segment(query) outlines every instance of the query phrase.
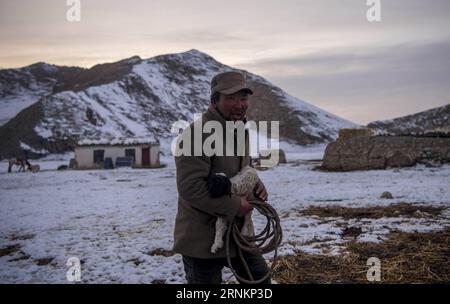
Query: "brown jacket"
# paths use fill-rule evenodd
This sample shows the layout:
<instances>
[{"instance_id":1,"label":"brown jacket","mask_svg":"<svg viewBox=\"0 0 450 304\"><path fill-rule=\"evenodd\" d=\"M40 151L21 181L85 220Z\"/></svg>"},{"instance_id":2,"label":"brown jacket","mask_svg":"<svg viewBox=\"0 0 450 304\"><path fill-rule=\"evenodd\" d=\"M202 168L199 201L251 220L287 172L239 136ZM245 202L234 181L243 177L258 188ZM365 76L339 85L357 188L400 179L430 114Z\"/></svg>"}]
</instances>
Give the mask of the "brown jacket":
<instances>
[{"instance_id":1,"label":"brown jacket","mask_svg":"<svg viewBox=\"0 0 450 304\"><path fill-rule=\"evenodd\" d=\"M175 157L176 167L177 186L179 195L178 205L174 233L174 251L183 255L200 258L217 258L226 256L225 246L215 254L210 253L210 249L214 241L216 220L218 216L225 217L230 221L235 217L240 206L240 197L236 195L228 195L218 198L211 198L207 190L207 178L210 173L224 173L230 178L239 172L242 167L250 164L248 135L246 131L245 156L219 156L209 157L204 155L200 156L183 156ZM202 116L202 125L211 120L219 121L225 129L225 120L216 109L211 106ZM231 257L236 255L235 246L231 244ZM203 139L211 135L207 132ZM189 128L193 129L193 123ZM235 148L237 147L235 138Z\"/></svg>"}]
</instances>

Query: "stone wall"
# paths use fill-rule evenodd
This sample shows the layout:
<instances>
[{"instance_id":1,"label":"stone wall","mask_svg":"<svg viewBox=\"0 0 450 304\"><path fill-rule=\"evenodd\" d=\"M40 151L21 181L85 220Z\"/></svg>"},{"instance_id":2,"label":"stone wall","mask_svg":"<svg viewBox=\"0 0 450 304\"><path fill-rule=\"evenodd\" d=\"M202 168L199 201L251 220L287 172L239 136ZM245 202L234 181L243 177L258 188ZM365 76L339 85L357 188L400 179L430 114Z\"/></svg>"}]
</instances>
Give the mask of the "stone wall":
<instances>
[{"instance_id":1,"label":"stone wall","mask_svg":"<svg viewBox=\"0 0 450 304\"><path fill-rule=\"evenodd\" d=\"M428 137L401 136L375 136L371 137L357 137L346 140L341 140L329 143L325 151L322 167L323 170L338 171L366 170L373 169L384 169L390 167L401 167L412 166L418 163L432 164L437 165L450 162L450 137Z\"/></svg>"}]
</instances>

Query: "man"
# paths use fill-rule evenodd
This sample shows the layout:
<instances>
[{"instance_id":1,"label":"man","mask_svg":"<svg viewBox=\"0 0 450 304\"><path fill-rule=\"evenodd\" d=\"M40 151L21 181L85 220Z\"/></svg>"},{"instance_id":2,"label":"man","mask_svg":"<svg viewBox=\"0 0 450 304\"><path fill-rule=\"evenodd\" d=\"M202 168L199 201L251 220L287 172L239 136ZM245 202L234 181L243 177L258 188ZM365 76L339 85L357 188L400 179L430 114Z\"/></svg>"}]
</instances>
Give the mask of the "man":
<instances>
[{"instance_id":1,"label":"man","mask_svg":"<svg viewBox=\"0 0 450 304\"><path fill-rule=\"evenodd\" d=\"M236 195L227 195L217 198L212 198L207 191L207 179L210 174L225 173L229 178L235 175L245 166L250 164L248 133L245 137L245 155L240 157L237 153L230 156L225 153L208 157L203 152L201 156L189 156L183 155L175 157L179 198L174 235L174 251L182 254L186 277L188 283L213 283L220 284L222 280L221 270L227 265L226 252L225 248L221 248L214 255L210 250L215 234L215 224L218 217L226 217L229 223L236 217L244 217L252 208L246 197L240 197ZM208 109L202 116L202 125L209 121L216 121L226 130L226 121L246 121L245 117L248 106L248 96L254 92L247 86L243 73L232 71L216 75L211 82L211 103ZM255 280L262 278L269 270L265 261L261 255L253 255L244 252L244 257ZM230 254L233 268L239 276L248 279L244 266L238 256L234 242L230 246ZM268 195L264 184L260 181L255 187L256 195L263 200L267 200ZM236 152L237 142L239 138L234 131L234 147ZM229 143L223 142L224 151ZM269 278L263 283L271 283ZM226 135L224 131L223 136L225 142ZM193 123L189 128L193 130Z\"/></svg>"}]
</instances>

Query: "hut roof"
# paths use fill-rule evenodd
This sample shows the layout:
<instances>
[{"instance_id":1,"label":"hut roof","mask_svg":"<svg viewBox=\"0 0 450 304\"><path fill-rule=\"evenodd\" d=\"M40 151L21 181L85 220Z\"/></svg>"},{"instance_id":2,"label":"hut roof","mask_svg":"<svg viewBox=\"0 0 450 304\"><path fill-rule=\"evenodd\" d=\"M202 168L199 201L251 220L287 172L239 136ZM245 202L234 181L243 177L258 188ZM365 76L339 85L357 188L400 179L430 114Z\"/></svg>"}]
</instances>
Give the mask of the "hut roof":
<instances>
[{"instance_id":1,"label":"hut roof","mask_svg":"<svg viewBox=\"0 0 450 304\"><path fill-rule=\"evenodd\" d=\"M79 140L77 146L92 146L107 145L116 146L120 145L121 146L126 145L124 146L133 145L158 144L160 144L158 142L153 139L155 138L147 137L129 137L125 138L112 138L90 139L85 139Z\"/></svg>"}]
</instances>

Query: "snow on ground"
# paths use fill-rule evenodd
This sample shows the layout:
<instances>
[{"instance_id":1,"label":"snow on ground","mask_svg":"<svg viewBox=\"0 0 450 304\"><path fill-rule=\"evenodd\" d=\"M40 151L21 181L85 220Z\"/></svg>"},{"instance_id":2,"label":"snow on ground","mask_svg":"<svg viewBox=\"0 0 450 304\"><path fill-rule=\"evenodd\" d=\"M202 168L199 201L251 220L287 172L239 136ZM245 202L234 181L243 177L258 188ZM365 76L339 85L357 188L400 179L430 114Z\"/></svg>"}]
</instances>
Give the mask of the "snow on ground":
<instances>
[{"instance_id":1,"label":"snow on ground","mask_svg":"<svg viewBox=\"0 0 450 304\"><path fill-rule=\"evenodd\" d=\"M322 144L307 146L301 146L294 144L292 144L282 141L279 144L279 148L283 150L285 153L287 161L304 160L322 160L326 148L326 144Z\"/></svg>"},{"instance_id":2,"label":"snow on ground","mask_svg":"<svg viewBox=\"0 0 450 304\"><path fill-rule=\"evenodd\" d=\"M43 171L36 174L26 173L0 174L1 185L0 236L1 247L19 243L23 251L32 258L9 263L9 259L20 258L19 254L0 258L0 282L66 282L67 258L74 256L82 260L82 278L84 282L96 282L101 283L112 282L149 283L155 279L169 278L176 282L182 282L182 270L179 256L168 257L152 256L145 254L157 248L171 249L173 222L175 216L177 196L175 191L174 168L143 170L136 170L124 168L107 171L54 171L62 162L49 162L55 166L53 171ZM32 261L40 258L54 257L53 262L45 266L38 266ZM11 241L12 236L31 235L35 235L30 239L19 241ZM6 172L6 165L2 162L1 171ZM48 168L49 164L43 165Z\"/></svg>"},{"instance_id":3,"label":"snow on ground","mask_svg":"<svg viewBox=\"0 0 450 304\"><path fill-rule=\"evenodd\" d=\"M7 163L0 162L0 249L19 243L20 250L0 257L0 283L34 282L66 283L67 261L68 257L78 257L82 262L82 282L87 283L150 283L155 280L164 280L168 283L185 283L181 257L177 254L172 256L152 255L155 249L171 250L172 238L177 201L174 164L172 157L162 157L161 161L168 166L158 169L133 169L123 168L112 170L56 171L59 165L68 163L67 156L59 160L31 161L41 165L42 172L36 173L7 173ZM442 229L450 224L448 210L439 218L390 218L350 220L321 218L314 216L300 216L299 211L313 205L335 205L355 207L381 205L403 202L450 207L449 165L438 168L421 167L340 173L330 173L311 170L318 163L293 158L300 157L314 159L323 152L319 147L312 147L299 151L285 147L289 163L259 173L269 191L270 201L276 208L281 217L284 236L280 250L281 254L289 254L299 250L314 253L328 252L337 253L340 244L345 241L340 235L343 223L360 226L363 232L359 237L359 241L378 241L392 229L425 231ZM390 191L395 197L391 200L378 199L383 191ZM261 217L255 214L255 226L261 227ZM229 280L231 272L224 270L224 279ZM37 263L49 258L49 263Z\"/></svg>"}]
</instances>

